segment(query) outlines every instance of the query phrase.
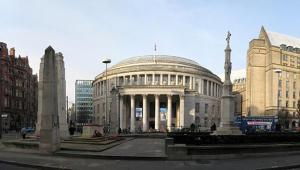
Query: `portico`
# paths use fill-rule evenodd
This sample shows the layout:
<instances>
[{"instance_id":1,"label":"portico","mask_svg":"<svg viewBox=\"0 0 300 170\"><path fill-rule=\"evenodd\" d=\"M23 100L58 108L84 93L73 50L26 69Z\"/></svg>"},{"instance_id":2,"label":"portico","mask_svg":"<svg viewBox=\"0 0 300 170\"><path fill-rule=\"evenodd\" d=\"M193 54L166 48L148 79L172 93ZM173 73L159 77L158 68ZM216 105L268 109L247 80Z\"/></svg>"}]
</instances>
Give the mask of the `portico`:
<instances>
[{"instance_id":1,"label":"portico","mask_svg":"<svg viewBox=\"0 0 300 170\"><path fill-rule=\"evenodd\" d=\"M184 126L184 88L180 88L176 87L163 89L150 87L136 88L130 86L120 89L119 111L120 123L120 129L130 128L130 132L137 132L144 131L142 132L157 131L171 131L175 127L179 128Z\"/></svg>"}]
</instances>

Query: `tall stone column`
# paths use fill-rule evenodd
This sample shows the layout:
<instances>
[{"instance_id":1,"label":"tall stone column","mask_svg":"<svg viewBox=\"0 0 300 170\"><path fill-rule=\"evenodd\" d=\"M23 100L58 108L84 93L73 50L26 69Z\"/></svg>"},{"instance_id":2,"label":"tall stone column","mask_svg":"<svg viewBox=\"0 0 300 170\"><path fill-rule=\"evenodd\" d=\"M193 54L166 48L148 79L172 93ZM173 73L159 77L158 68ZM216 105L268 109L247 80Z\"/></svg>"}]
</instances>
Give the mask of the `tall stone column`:
<instances>
[{"instance_id":1,"label":"tall stone column","mask_svg":"<svg viewBox=\"0 0 300 170\"><path fill-rule=\"evenodd\" d=\"M168 100L168 104L167 107L168 107L167 112L167 128L169 132L171 131L172 121L172 95L167 95Z\"/></svg>"},{"instance_id":2,"label":"tall stone column","mask_svg":"<svg viewBox=\"0 0 300 170\"><path fill-rule=\"evenodd\" d=\"M61 138L65 138L69 136L68 130L68 126L66 118L66 89L65 70L63 56L63 54L59 52L55 55L56 57L56 61L57 65L56 69L58 77L57 78L57 90L58 100L57 98L58 106L59 122L60 136Z\"/></svg>"},{"instance_id":3,"label":"tall stone column","mask_svg":"<svg viewBox=\"0 0 300 170\"><path fill-rule=\"evenodd\" d=\"M180 122L180 126L179 124L180 128L183 128L184 126L184 116L185 118L184 109L184 101L185 103L184 99L184 95L180 95L180 118L179 116Z\"/></svg>"},{"instance_id":4,"label":"tall stone column","mask_svg":"<svg viewBox=\"0 0 300 170\"><path fill-rule=\"evenodd\" d=\"M156 131L160 131L160 116L159 107L160 109L159 103L160 105L159 99L159 95L155 95L155 129Z\"/></svg>"},{"instance_id":5,"label":"tall stone column","mask_svg":"<svg viewBox=\"0 0 300 170\"><path fill-rule=\"evenodd\" d=\"M135 96L133 95L129 96L131 97L131 104L130 102L131 106L131 123L130 121L131 125L130 128L130 132L134 133L135 131Z\"/></svg>"},{"instance_id":6,"label":"tall stone column","mask_svg":"<svg viewBox=\"0 0 300 170\"><path fill-rule=\"evenodd\" d=\"M125 129L124 123L124 119L123 106L123 97L124 96L120 95L120 101L119 99L120 105L119 103L120 108L120 112L119 110L120 116L120 127L121 129Z\"/></svg>"},{"instance_id":7,"label":"tall stone column","mask_svg":"<svg viewBox=\"0 0 300 170\"><path fill-rule=\"evenodd\" d=\"M50 46L45 50L44 61L43 79L42 92L42 106L41 120L40 141L39 148L42 153L52 153L60 149L60 144L59 123L58 106L57 97L58 99L57 90L57 78L58 76L56 70L57 64L56 66L55 54L55 50Z\"/></svg>"},{"instance_id":8,"label":"tall stone column","mask_svg":"<svg viewBox=\"0 0 300 170\"><path fill-rule=\"evenodd\" d=\"M225 62L224 66L225 74L225 79L223 85L222 95L221 100L221 121L220 125L214 133L214 135L240 135L242 134L238 127L235 126L234 123L234 95L232 95L232 84L230 79L231 71L231 49L229 43L231 35L229 31L226 40L227 42L227 46L225 50Z\"/></svg>"},{"instance_id":9,"label":"tall stone column","mask_svg":"<svg viewBox=\"0 0 300 170\"><path fill-rule=\"evenodd\" d=\"M148 120L147 105L147 95L143 95L143 131L146 132L148 131Z\"/></svg>"}]
</instances>

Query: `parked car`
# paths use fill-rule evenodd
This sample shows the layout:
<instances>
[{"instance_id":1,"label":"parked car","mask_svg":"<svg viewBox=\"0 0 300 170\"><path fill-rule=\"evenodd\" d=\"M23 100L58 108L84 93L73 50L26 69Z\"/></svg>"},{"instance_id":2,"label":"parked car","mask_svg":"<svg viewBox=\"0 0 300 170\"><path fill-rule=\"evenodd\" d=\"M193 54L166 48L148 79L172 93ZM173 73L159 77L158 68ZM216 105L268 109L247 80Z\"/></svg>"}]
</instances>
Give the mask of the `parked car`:
<instances>
[{"instance_id":1,"label":"parked car","mask_svg":"<svg viewBox=\"0 0 300 170\"><path fill-rule=\"evenodd\" d=\"M34 133L35 131L36 130L32 127L27 127L26 126L25 131L27 134L30 133Z\"/></svg>"}]
</instances>

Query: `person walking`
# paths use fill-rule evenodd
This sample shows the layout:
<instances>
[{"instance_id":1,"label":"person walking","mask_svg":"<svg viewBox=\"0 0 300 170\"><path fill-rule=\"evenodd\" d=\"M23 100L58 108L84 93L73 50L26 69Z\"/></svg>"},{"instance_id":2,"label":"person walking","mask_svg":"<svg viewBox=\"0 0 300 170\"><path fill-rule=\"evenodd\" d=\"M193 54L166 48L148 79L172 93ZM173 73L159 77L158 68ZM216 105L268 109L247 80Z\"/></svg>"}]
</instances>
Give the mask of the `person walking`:
<instances>
[{"instance_id":1,"label":"person walking","mask_svg":"<svg viewBox=\"0 0 300 170\"><path fill-rule=\"evenodd\" d=\"M24 126L21 130L21 134L24 140L26 137L26 128Z\"/></svg>"}]
</instances>

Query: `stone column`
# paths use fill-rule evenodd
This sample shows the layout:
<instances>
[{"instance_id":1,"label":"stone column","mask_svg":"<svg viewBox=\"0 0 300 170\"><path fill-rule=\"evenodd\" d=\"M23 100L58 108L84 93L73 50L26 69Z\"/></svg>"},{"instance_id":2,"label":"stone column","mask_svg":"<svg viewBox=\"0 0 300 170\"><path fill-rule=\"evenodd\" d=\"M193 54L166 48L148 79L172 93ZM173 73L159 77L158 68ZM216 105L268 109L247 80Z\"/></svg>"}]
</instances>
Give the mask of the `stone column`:
<instances>
[{"instance_id":1,"label":"stone column","mask_svg":"<svg viewBox=\"0 0 300 170\"><path fill-rule=\"evenodd\" d=\"M176 80L175 85L178 85L178 75L176 73L176 75L175 82Z\"/></svg>"},{"instance_id":2,"label":"stone column","mask_svg":"<svg viewBox=\"0 0 300 170\"><path fill-rule=\"evenodd\" d=\"M192 88L198 91L198 89L195 89L196 80L195 77L192 77L193 81L193 85Z\"/></svg>"},{"instance_id":3,"label":"stone column","mask_svg":"<svg viewBox=\"0 0 300 170\"><path fill-rule=\"evenodd\" d=\"M159 94L155 95L155 130L158 131L160 130L160 116L159 107L160 109L159 104L160 104L159 101L159 95L157 95Z\"/></svg>"},{"instance_id":4,"label":"stone column","mask_svg":"<svg viewBox=\"0 0 300 170\"><path fill-rule=\"evenodd\" d=\"M133 86L133 76L131 74L129 77L130 82L129 80L131 86L132 84Z\"/></svg>"},{"instance_id":5,"label":"stone column","mask_svg":"<svg viewBox=\"0 0 300 170\"><path fill-rule=\"evenodd\" d=\"M155 74L152 74L152 85L155 85Z\"/></svg>"},{"instance_id":6,"label":"stone column","mask_svg":"<svg viewBox=\"0 0 300 170\"><path fill-rule=\"evenodd\" d=\"M145 74L144 85L147 85L147 74Z\"/></svg>"},{"instance_id":7,"label":"stone column","mask_svg":"<svg viewBox=\"0 0 300 170\"><path fill-rule=\"evenodd\" d=\"M204 79L201 79L201 94L204 94Z\"/></svg>"},{"instance_id":8,"label":"stone column","mask_svg":"<svg viewBox=\"0 0 300 170\"><path fill-rule=\"evenodd\" d=\"M184 101L185 103L184 99L184 95L180 95L179 98L180 96L180 118L179 116L180 122L180 126L179 124L180 128L182 128L184 127L184 119L185 115L184 110Z\"/></svg>"},{"instance_id":9,"label":"stone column","mask_svg":"<svg viewBox=\"0 0 300 170\"><path fill-rule=\"evenodd\" d=\"M135 96L133 95L131 95L131 104L130 102L131 106L131 121L130 132L134 133L135 131Z\"/></svg>"},{"instance_id":10,"label":"stone column","mask_svg":"<svg viewBox=\"0 0 300 170\"><path fill-rule=\"evenodd\" d=\"M168 83L166 84L171 85L171 76L172 75L168 74Z\"/></svg>"},{"instance_id":11,"label":"stone column","mask_svg":"<svg viewBox=\"0 0 300 170\"><path fill-rule=\"evenodd\" d=\"M56 66L55 54L55 50L50 46L45 50L44 61L43 79L42 92L42 101L38 104L42 105L41 121L40 140L39 148L42 153L52 153L60 149L60 143L59 122L58 104L57 99L58 98L57 91L57 81L58 73L56 70L57 64Z\"/></svg>"},{"instance_id":12,"label":"stone column","mask_svg":"<svg viewBox=\"0 0 300 170\"><path fill-rule=\"evenodd\" d=\"M189 88L191 91L192 87L192 76L188 76L190 77Z\"/></svg>"},{"instance_id":13,"label":"stone column","mask_svg":"<svg viewBox=\"0 0 300 170\"><path fill-rule=\"evenodd\" d=\"M185 85L185 75L183 75L183 83L182 83L184 87Z\"/></svg>"},{"instance_id":14,"label":"stone column","mask_svg":"<svg viewBox=\"0 0 300 170\"><path fill-rule=\"evenodd\" d=\"M143 95L143 131L146 132L148 131L148 120L147 105L147 95Z\"/></svg>"},{"instance_id":15,"label":"stone column","mask_svg":"<svg viewBox=\"0 0 300 170\"><path fill-rule=\"evenodd\" d=\"M65 70L63 56L63 54L59 52L55 55L56 61L56 70L58 75L57 80L57 92L58 100L57 98L58 106L59 122L60 136L61 138L65 138L69 136L67 120L66 119L66 89Z\"/></svg>"},{"instance_id":16,"label":"stone column","mask_svg":"<svg viewBox=\"0 0 300 170\"><path fill-rule=\"evenodd\" d=\"M119 99L120 105L119 103L120 108L120 112L119 110L120 116L120 127L121 129L125 129L124 123L124 119L123 106L123 97L124 96L120 95L120 101Z\"/></svg>"},{"instance_id":17,"label":"stone column","mask_svg":"<svg viewBox=\"0 0 300 170\"><path fill-rule=\"evenodd\" d=\"M172 121L172 95L167 95L168 100L168 104L167 108L168 106L167 113L167 128L169 132L171 131Z\"/></svg>"},{"instance_id":18,"label":"stone column","mask_svg":"<svg viewBox=\"0 0 300 170\"><path fill-rule=\"evenodd\" d=\"M160 85L163 85L163 74L160 74Z\"/></svg>"},{"instance_id":19,"label":"stone column","mask_svg":"<svg viewBox=\"0 0 300 170\"><path fill-rule=\"evenodd\" d=\"M141 85L140 79L140 75L138 73L137 75L137 85Z\"/></svg>"}]
</instances>

